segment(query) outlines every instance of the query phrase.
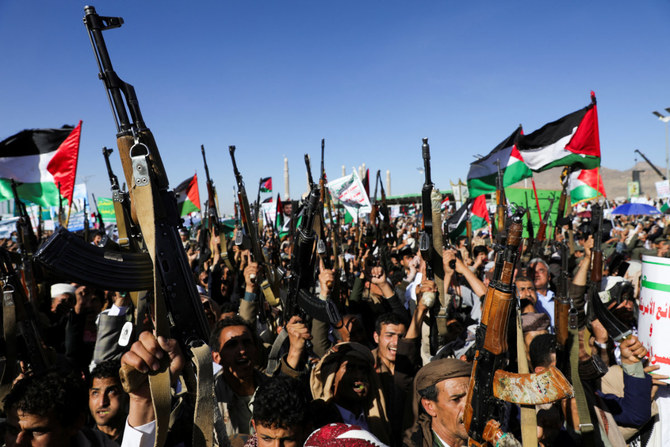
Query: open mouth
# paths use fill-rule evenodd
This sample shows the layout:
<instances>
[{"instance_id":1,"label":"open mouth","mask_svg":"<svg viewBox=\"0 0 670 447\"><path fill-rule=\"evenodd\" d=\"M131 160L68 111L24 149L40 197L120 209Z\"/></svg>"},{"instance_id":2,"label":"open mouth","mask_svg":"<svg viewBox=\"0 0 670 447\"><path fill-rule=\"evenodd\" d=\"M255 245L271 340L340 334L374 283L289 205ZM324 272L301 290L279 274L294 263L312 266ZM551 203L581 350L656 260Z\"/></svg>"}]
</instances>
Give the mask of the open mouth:
<instances>
[{"instance_id":1,"label":"open mouth","mask_svg":"<svg viewBox=\"0 0 670 447\"><path fill-rule=\"evenodd\" d=\"M367 382L358 380L360 381L354 381L352 389L358 394L363 394L367 392L368 385Z\"/></svg>"},{"instance_id":2,"label":"open mouth","mask_svg":"<svg viewBox=\"0 0 670 447\"><path fill-rule=\"evenodd\" d=\"M235 361L236 365L243 366L247 366L251 365L251 360L247 358L240 358Z\"/></svg>"}]
</instances>

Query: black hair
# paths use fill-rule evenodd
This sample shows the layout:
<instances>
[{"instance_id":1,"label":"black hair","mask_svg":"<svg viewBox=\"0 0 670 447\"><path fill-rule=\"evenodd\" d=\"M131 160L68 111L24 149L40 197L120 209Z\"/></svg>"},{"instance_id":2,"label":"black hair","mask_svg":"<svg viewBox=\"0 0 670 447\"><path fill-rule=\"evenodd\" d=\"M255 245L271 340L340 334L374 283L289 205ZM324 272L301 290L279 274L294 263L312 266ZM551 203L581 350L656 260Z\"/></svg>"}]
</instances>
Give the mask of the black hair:
<instances>
[{"instance_id":1,"label":"black hair","mask_svg":"<svg viewBox=\"0 0 670 447\"><path fill-rule=\"evenodd\" d=\"M300 381L288 376L278 376L268 380L259 386L255 393L252 404L253 408L252 417L256 424L261 424L267 427L286 428L305 426L309 415L308 407L310 399L304 386Z\"/></svg>"},{"instance_id":2,"label":"black hair","mask_svg":"<svg viewBox=\"0 0 670 447\"><path fill-rule=\"evenodd\" d=\"M222 319L218 321L212 330L210 337L210 348L214 351L218 352L220 348L219 343L219 338L222 330L227 327L236 326L244 326L248 329L252 336L254 343L258 345L258 341L256 332L240 315L235 315L235 316Z\"/></svg>"},{"instance_id":3,"label":"black hair","mask_svg":"<svg viewBox=\"0 0 670 447\"><path fill-rule=\"evenodd\" d=\"M73 426L82 414L88 410L88 390L83 380L75 374L65 374L61 371L51 370L44 373L24 377L15 384L4 399L4 407L6 411L13 409L34 415L41 416L53 415L61 425L66 427Z\"/></svg>"},{"instance_id":4,"label":"black hair","mask_svg":"<svg viewBox=\"0 0 670 447\"><path fill-rule=\"evenodd\" d=\"M120 383L119 373L120 367L120 360L107 360L96 365L90 374L90 383L92 384L93 379L96 378L102 379L107 378L114 378Z\"/></svg>"},{"instance_id":5,"label":"black hair","mask_svg":"<svg viewBox=\"0 0 670 447\"><path fill-rule=\"evenodd\" d=\"M220 314L229 313L229 312L233 312L237 313L239 309L239 304L237 304L229 301L221 304L220 305Z\"/></svg>"},{"instance_id":6,"label":"black hair","mask_svg":"<svg viewBox=\"0 0 670 447\"><path fill-rule=\"evenodd\" d=\"M438 392L437 388L435 384L433 384L424 389L420 390L418 390L419 395L422 397L434 402L437 402L438 396Z\"/></svg>"},{"instance_id":7,"label":"black hair","mask_svg":"<svg viewBox=\"0 0 670 447\"><path fill-rule=\"evenodd\" d=\"M488 250L486 246L484 245L477 245L472 249L473 257L475 258L481 253L488 254Z\"/></svg>"},{"instance_id":8,"label":"black hair","mask_svg":"<svg viewBox=\"0 0 670 447\"><path fill-rule=\"evenodd\" d=\"M395 325L399 325L401 324L407 327L408 325L407 319L400 315L392 312L388 312L378 316L375 322L375 332L379 335L381 335L381 326L389 324Z\"/></svg>"},{"instance_id":9,"label":"black hair","mask_svg":"<svg viewBox=\"0 0 670 447\"><path fill-rule=\"evenodd\" d=\"M556 352L556 337L552 334L540 334L533 338L529 347L529 351L530 361L533 368L538 367L548 367L551 362L551 354Z\"/></svg>"}]
</instances>

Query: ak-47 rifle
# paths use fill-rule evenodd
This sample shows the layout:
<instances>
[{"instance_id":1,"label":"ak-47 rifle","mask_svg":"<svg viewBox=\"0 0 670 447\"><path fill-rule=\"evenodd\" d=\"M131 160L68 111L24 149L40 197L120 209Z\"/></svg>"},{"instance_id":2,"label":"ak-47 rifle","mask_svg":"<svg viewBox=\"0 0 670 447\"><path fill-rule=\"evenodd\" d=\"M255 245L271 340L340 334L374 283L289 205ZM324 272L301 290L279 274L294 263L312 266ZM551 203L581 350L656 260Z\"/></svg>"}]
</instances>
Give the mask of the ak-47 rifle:
<instances>
[{"instance_id":1,"label":"ak-47 rifle","mask_svg":"<svg viewBox=\"0 0 670 447\"><path fill-rule=\"evenodd\" d=\"M39 205L38 210L38 220L37 233L37 237L38 243L42 241L43 237L43 219L42 215L43 213L42 207L43 206Z\"/></svg>"},{"instance_id":2,"label":"ak-47 rifle","mask_svg":"<svg viewBox=\"0 0 670 447\"><path fill-rule=\"evenodd\" d=\"M561 229L565 215L565 209L568 196L567 190L570 173L570 167L566 166L563 170L560 177L562 188L558 206L556 224L555 230L555 234L561 231Z\"/></svg>"},{"instance_id":3,"label":"ak-47 rifle","mask_svg":"<svg viewBox=\"0 0 670 447\"><path fill-rule=\"evenodd\" d=\"M233 269L228 256L228 245L225 234L225 231L221 231L218 209L216 190L210 176L205 153L204 145L201 145L201 150L205 171L208 196L208 221L210 232L214 230L214 234L220 237L220 256L226 266L232 271Z\"/></svg>"},{"instance_id":4,"label":"ak-47 rifle","mask_svg":"<svg viewBox=\"0 0 670 447\"><path fill-rule=\"evenodd\" d=\"M531 251L531 258L533 259L542 255L543 254L546 238L546 232L550 217L551 212L555 198L551 196L549 206L545 212L542 220L540 223L536 237L535 237Z\"/></svg>"},{"instance_id":5,"label":"ak-47 rifle","mask_svg":"<svg viewBox=\"0 0 670 447\"><path fill-rule=\"evenodd\" d=\"M422 189L422 197L421 201L422 205L422 230L419 237L419 247L421 255L426 263L426 267L428 279L434 279L435 274L441 278L444 276L441 256L435 251L433 240L433 224L431 196L434 186L431 177L430 150L428 142L428 138L422 138L422 156L424 164L424 172L425 180ZM438 221L437 225L439 228L440 224Z\"/></svg>"},{"instance_id":6,"label":"ak-47 rifle","mask_svg":"<svg viewBox=\"0 0 670 447\"><path fill-rule=\"evenodd\" d=\"M628 337L632 334L631 328L628 327L616 318L602 301L599 294L601 288L603 264L602 263L602 228L603 212L600 204L594 203L591 208L591 230L594 240L594 245L592 251L591 273L588 294L590 312L591 316L590 319L597 318L614 340L618 342Z\"/></svg>"},{"instance_id":7,"label":"ak-47 rifle","mask_svg":"<svg viewBox=\"0 0 670 447\"><path fill-rule=\"evenodd\" d=\"M177 339L184 353L194 362L188 362L184 371L187 389L191 392L197 391L197 405L216 406L213 400L213 384L211 351L207 345L209 337L209 327L189 263L178 233L181 221L173 191L169 190L168 178L153 136L143 119L134 87L120 79L113 68L103 36L103 31L123 25L123 18L98 16L94 7L86 6L84 20L96 57L100 78L104 83L112 108L117 129L117 144L126 180L130 190L131 205L153 264L154 273L153 303L155 336ZM168 363L164 361L158 373L149 377L156 416L156 445L161 446L165 443L170 413L170 383ZM211 413L203 417L196 411L194 416L193 445L214 445ZM121 376L127 391L135 386L133 375L147 377L132 369L123 368ZM221 434L221 419L215 417L216 433L220 436L219 443L225 443L225 428Z\"/></svg>"},{"instance_id":8,"label":"ak-47 rifle","mask_svg":"<svg viewBox=\"0 0 670 447\"><path fill-rule=\"evenodd\" d=\"M29 302L37 305L38 296L37 295L37 285L34 272L33 263L33 254L37 251L38 241L33 231L32 224L25 205L20 199L15 181L12 178L11 185L15 203L15 209L19 217L16 224L17 234L17 240L21 257L21 266L23 281Z\"/></svg>"},{"instance_id":9,"label":"ak-47 rifle","mask_svg":"<svg viewBox=\"0 0 670 447\"><path fill-rule=\"evenodd\" d=\"M337 306L330 298L324 301L314 296L311 291L314 280L314 243L316 235L313 229L314 221L319 209L319 193L318 188L314 186L310 190L302 208L301 214L302 218L295 231L289 276L287 277L288 288L282 292L283 319L285 324L295 315L299 315L303 319L308 315L313 318L335 325L339 324L341 319Z\"/></svg>"},{"instance_id":10,"label":"ak-47 rifle","mask_svg":"<svg viewBox=\"0 0 670 447\"><path fill-rule=\"evenodd\" d=\"M88 204L86 199L84 199L84 204L83 208L84 216L84 223L83 238L87 243L90 242L90 225L88 217Z\"/></svg>"},{"instance_id":11,"label":"ak-47 rifle","mask_svg":"<svg viewBox=\"0 0 670 447\"><path fill-rule=\"evenodd\" d=\"M498 174L496 180L496 220L497 240L500 245L505 245L506 229L507 207L505 192L504 187L502 170L499 162L496 162Z\"/></svg>"},{"instance_id":12,"label":"ak-47 rifle","mask_svg":"<svg viewBox=\"0 0 670 447\"><path fill-rule=\"evenodd\" d=\"M21 372L30 371L36 374L47 370L53 362L52 357L44 346L33 307L28 301L23 285L13 266L14 262L10 253L3 248L0 252L0 282L2 286L3 298L3 328L5 343L7 364L2 375L2 384L12 383L13 379ZM23 362L23 371L21 371L18 361Z\"/></svg>"},{"instance_id":13,"label":"ak-47 rifle","mask_svg":"<svg viewBox=\"0 0 670 447\"><path fill-rule=\"evenodd\" d=\"M131 201L128 192L121 190L117 176L115 175L111 166L110 155L114 150L103 146L102 151L108 174L117 224L118 236L118 243L122 250L134 252L144 251L144 244L139 226L133 221L132 214Z\"/></svg>"},{"instance_id":14,"label":"ak-47 rifle","mask_svg":"<svg viewBox=\"0 0 670 447\"><path fill-rule=\"evenodd\" d=\"M569 280L568 264L569 250L565 243L561 242L557 244L561 260L561 268L558 279L554 311L554 316L556 335L556 340L560 351L565 352L565 349L569 333L568 330L568 320L570 308L569 289Z\"/></svg>"},{"instance_id":15,"label":"ak-47 rifle","mask_svg":"<svg viewBox=\"0 0 670 447\"><path fill-rule=\"evenodd\" d=\"M58 188L58 222L61 227L65 226L65 222L64 211L62 204L62 200L63 198L61 194L61 184L59 181L57 186Z\"/></svg>"},{"instance_id":16,"label":"ak-47 rifle","mask_svg":"<svg viewBox=\"0 0 670 447\"><path fill-rule=\"evenodd\" d=\"M96 209L95 214L95 218L98 228L98 230L103 232L105 231L105 227L102 215L100 211L99 207L95 194L92 194L93 202L95 205Z\"/></svg>"},{"instance_id":17,"label":"ak-47 rifle","mask_svg":"<svg viewBox=\"0 0 670 447\"><path fill-rule=\"evenodd\" d=\"M231 158L237 186L237 192L239 208L242 224L242 228L238 231L238 235L243 234L249 241L251 255L253 261L258 263L262 277L260 280L260 288L266 301L272 306L277 306L279 301L271 286L276 283L279 274L273 270L272 266L266 262L259 239L257 230L251 215L247 194L243 178L237 167L235 156L235 146L229 146L229 151ZM252 280L259 281L259 279L252 278ZM261 309L265 307L261 304Z\"/></svg>"},{"instance_id":18,"label":"ak-47 rifle","mask_svg":"<svg viewBox=\"0 0 670 447\"><path fill-rule=\"evenodd\" d=\"M502 370L508 364L508 324L513 307L513 279L522 233L522 217L525 212L524 208L517 208L507 232L506 245L497 254L493 278L489 285L484 303L481 322L477 330L476 343L476 353L466 399L463 421L470 438L469 445L478 446L490 444L495 445L504 434L499 426L504 414L504 401L528 405L534 405L551 402L571 395L572 391L569 383L556 368L552 367L541 375L531 374L515 374ZM523 387L524 393L519 391L519 387Z\"/></svg>"},{"instance_id":19,"label":"ak-47 rifle","mask_svg":"<svg viewBox=\"0 0 670 447\"><path fill-rule=\"evenodd\" d=\"M320 208L319 217L321 221L319 238L317 242L317 251L326 268L334 270L334 284L327 284L332 291L332 296L339 297L339 282L340 276L338 254L339 256L339 232L334 220L332 210L332 203L326 185L325 160L325 139L321 139L321 160L319 184L320 198ZM326 225L323 221L323 211L327 208L330 224L330 229L328 235L330 239L330 250L328 250L328 245L325 230ZM330 258L332 254L333 262L331 263Z\"/></svg>"}]
</instances>

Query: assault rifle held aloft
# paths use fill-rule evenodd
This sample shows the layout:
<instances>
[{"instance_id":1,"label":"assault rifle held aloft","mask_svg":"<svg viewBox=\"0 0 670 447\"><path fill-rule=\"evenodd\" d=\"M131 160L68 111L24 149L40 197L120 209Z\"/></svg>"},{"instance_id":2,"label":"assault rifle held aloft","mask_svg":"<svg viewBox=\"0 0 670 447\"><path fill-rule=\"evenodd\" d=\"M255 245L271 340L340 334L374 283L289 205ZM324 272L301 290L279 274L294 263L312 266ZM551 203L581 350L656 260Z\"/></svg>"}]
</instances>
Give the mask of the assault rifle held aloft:
<instances>
[{"instance_id":1,"label":"assault rifle held aloft","mask_svg":"<svg viewBox=\"0 0 670 447\"><path fill-rule=\"evenodd\" d=\"M282 294L283 319L286 324L292 316L298 315L304 320L307 315L311 317L337 326L341 320L339 312L334 302L330 298L324 301L313 295L312 290L314 279L313 273L315 265L314 246L316 235L313 229L314 221L319 209L319 192L317 187L312 187L308 196L305 200L300 213L301 219L295 230L292 255L289 274L287 278L288 287Z\"/></svg>"},{"instance_id":2,"label":"assault rifle held aloft","mask_svg":"<svg viewBox=\"0 0 670 447\"><path fill-rule=\"evenodd\" d=\"M260 286L264 299L272 306L277 306L279 301L272 287L277 282L279 273L274 270L272 266L265 262L265 258L259 238L257 230L251 215L246 189L243 178L237 166L235 156L236 146L229 146L229 151L232 163L237 186L237 192L239 208L242 224L242 228L238 231L238 235L241 234L248 240L249 247L253 261L258 263L260 268L261 278L255 278L255 280ZM265 307L261 304L261 309Z\"/></svg>"},{"instance_id":3,"label":"assault rifle held aloft","mask_svg":"<svg viewBox=\"0 0 670 447\"><path fill-rule=\"evenodd\" d=\"M421 193L422 215L422 230L419 237L419 246L420 252L426 264L428 279L433 279L435 275L441 278L444 276L444 270L442 264L442 259L438 252L434 249L433 232L434 221L433 223L431 196L434 186L431 177L430 148L428 142L428 138L422 138L422 155L424 166L424 174L425 178ZM436 225L440 228L440 221Z\"/></svg>"},{"instance_id":4,"label":"assault rifle held aloft","mask_svg":"<svg viewBox=\"0 0 670 447\"><path fill-rule=\"evenodd\" d=\"M11 185L15 203L15 208L20 218L16 221L17 240L21 257L21 267L23 279L29 302L36 304L38 299L37 292L37 285L35 277L33 262L33 256L38 247L38 241L33 230L31 221L24 203L20 199L15 181L12 178Z\"/></svg>"},{"instance_id":5,"label":"assault rifle held aloft","mask_svg":"<svg viewBox=\"0 0 670 447\"><path fill-rule=\"evenodd\" d=\"M513 293L513 279L522 233L522 217L526 210L518 207L507 230L506 245L497 252L493 278L489 285L484 303L481 322L477 330L476 343L476 353L466 399L463 421L470 438L469 445L496 445L504 434L500 427L504 416L505 406L503 401L519 404L534 405L551 402L570 396L573 393L569 383L556 367L552 367L542 374L516 374L505 371L508 361L508 324L514 304Z\"/></svg>"},{"instance_id":6,"label":"assault rifle held aloft","mask_svg":"<svg viewBox=\"0 0 670 447\"><path fill-rule=\"evenodd\" d=\"M621 322L607 307L600 298L599 294L601 286L603 265L602 264L602 231L603 211L600 204L594 203L591 208L592 215L590 229L595 242L592 251L592 259L590 280L588 292L588 299L592 310L590 319L597 318L602 324L613 339L618 342L630 336L632 333L631 329Z\"/></svg>"},{"instance_id":7,"label":"assault rifle held aloft","mask_svg":"<svg viewBox=\"0 0 670 447\"><path fill-rule=\"evenodd\" d=\"M536 237L535 237L531 251L531 259L541 256L544 250L546 238L546 231L548 226L552 208L555 198L552 196L550 199L549 207L545 212L542 220L540 223Z\"/></svg>"},{"instance_id":8,"label":"assault rifle held aloft","mask_svg":"<svg viewBox=\"0 0 670 447\"><path fill-rule=\"evenodd\" d=\"M168 178L152 133L144 121L134 87L119 78L112 65L103 36L103 31L122 26L123 19L116 17L103 17L98 15L93 7L86 6L84 20L99 67L99 78L103 81L108 98L111 104L117 131L117 145L130 195L133 221L137 221L154 268L154 282L153 295L155 336L177 339L183 351L190 359L184 371L187 389L191 392L198 391L198 401L209 402L212 398L212 390L199 388L201 383L206 383L205 388L213 385L212 376L211 353L208 346L209 327L189 263L178 233L181 221L173 191L169 190ZM152 393L157 415L156 445L162 446L165 442L169 420L169 401L159 399L154 387L167 386L161 393L170 393L168 380L161 379L169 372L165 363L161 367L159 379L151 375ZM195 417L192 443L196 445L212 445L212 425L203 427L203 421ZM125 383L127 389L133 387L133 374L125 369ZM159 386L157 380L164 380ZM208 354L209 359L203 363Z\"/></svg>"},{"instance_id":9,"label":"assault rifle held aloft","mask_svg":"<svg viewBox=\"0 0 670 447\"><path fill-rule=\"evenodd\" d=\"M2 383L10 383L21 372L30 371L34 373L39 373L47 370L53 362L52 356L45 347L38 329L38 324L33 307L28 301L21 281L13 266L13 261L9 252L3 248L0 252L0 281L2 285L3 299L3 328L5 343L7 364L3 373ZM23 371L19 365L19 361L23 362Z\"/></svg>"}]
</instances>

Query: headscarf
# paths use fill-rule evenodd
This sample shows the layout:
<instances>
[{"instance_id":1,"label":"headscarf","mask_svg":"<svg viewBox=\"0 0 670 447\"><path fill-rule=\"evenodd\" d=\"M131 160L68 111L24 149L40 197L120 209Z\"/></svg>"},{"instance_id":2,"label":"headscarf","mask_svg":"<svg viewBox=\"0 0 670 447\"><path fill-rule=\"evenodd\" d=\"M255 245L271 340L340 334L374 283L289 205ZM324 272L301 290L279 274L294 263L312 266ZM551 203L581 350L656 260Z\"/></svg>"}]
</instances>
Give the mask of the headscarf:
<instances>
[{"instance_id":1,"label":"headscarf","mask_svg":"<svg viewBox=\"0 0 670 447\"><path fill-rule=\"evenodd\" d=\"M335 423L324 426L318 429L311 434L304 445L306 447L388 447L372 434L362 429L358 426L341 423Z\"/></svg>"}]
</instances>

